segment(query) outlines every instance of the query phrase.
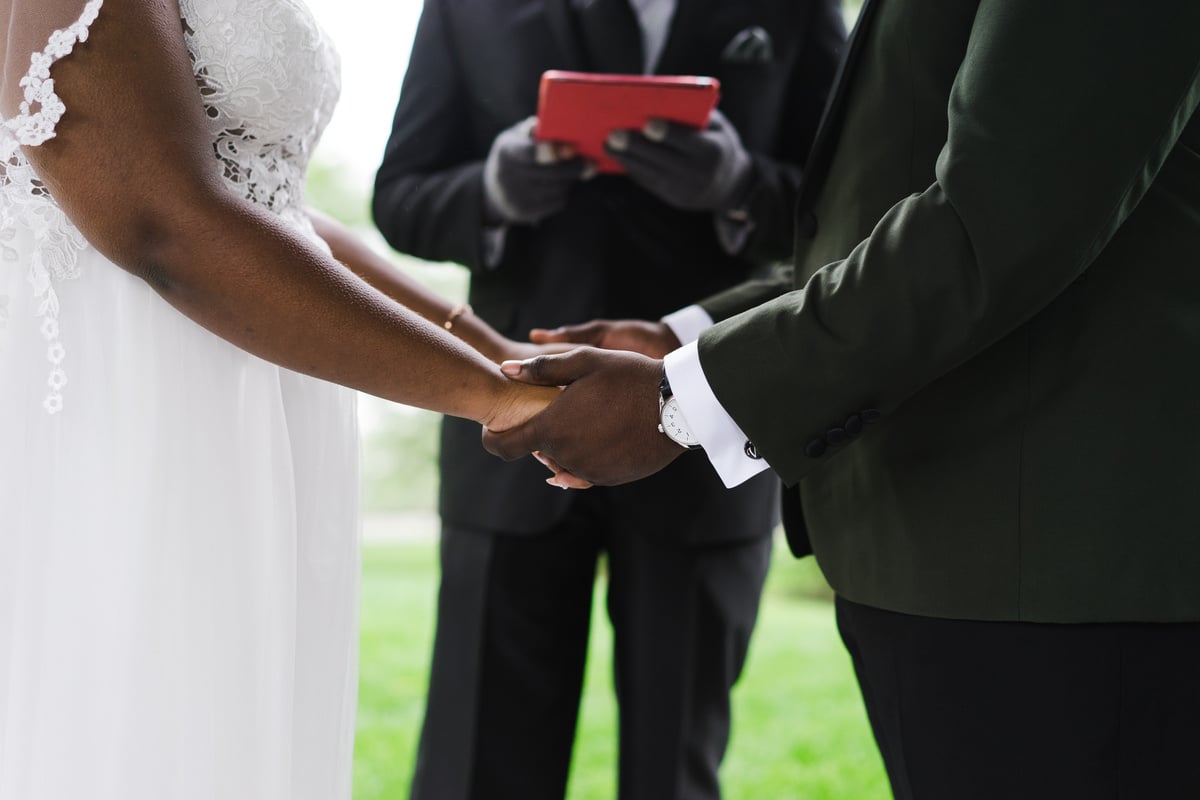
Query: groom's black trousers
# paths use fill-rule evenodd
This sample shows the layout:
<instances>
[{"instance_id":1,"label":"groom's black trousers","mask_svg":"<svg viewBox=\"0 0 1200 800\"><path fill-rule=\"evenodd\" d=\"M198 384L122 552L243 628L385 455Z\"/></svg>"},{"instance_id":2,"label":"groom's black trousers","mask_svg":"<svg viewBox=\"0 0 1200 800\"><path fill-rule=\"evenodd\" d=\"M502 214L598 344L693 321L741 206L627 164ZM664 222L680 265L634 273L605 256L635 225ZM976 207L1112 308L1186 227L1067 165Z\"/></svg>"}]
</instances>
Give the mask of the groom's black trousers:
<instances>
[{"instance_id":1,"label":"groom's black trousers","mask_svg":"<svg viewBox=\"0 0 1200 800\"><path fill-rule=\"evenodd\" d=\"M870 720L897 800L1168 800L1200 798L1200 624L1111 624L1065 625L947 620L898 614L837 599L839 629L853 659Z\"/></svg>"}]
</instances>

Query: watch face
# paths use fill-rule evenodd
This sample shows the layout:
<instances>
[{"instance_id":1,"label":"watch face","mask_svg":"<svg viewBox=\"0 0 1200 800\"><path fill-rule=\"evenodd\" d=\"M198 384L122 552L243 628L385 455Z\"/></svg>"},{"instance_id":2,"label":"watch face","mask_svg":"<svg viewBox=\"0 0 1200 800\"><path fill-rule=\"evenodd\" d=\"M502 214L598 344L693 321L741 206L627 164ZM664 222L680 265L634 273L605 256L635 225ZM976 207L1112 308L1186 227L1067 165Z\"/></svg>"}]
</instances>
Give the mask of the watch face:
<instances>
[{"instance_id":1,"label":"watch face","mask_svg":"<svg viewBox=\"0 0 1200 800\"><path fill-rule=\"evenodd\" d=\"M685 447L692 447L700 445L699 440L695 437L681 411L675 397L670 397L664 404L661 411L660 419L663 431L671 440Z\"/></svg>"}]
</instances>

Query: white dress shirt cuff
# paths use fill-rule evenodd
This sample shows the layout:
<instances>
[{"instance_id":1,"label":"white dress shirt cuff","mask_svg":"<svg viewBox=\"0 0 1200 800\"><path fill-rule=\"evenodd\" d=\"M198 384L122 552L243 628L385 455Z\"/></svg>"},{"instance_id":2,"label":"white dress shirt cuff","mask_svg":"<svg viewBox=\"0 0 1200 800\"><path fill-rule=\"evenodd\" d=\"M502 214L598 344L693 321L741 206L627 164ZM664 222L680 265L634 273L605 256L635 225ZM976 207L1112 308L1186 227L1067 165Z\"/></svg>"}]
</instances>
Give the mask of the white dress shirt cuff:
<instances>
[{"instance_id":1,"label":"white dress shirt cuff","mask_svg":"<svg viewBox=\"0 0 1200 800\"><path fill-rule=\"evenodd\" d=\"M484 268L488 270L494 270L499 267L504 257L508 230L508 225L501 224L494 226L485 226L482 231L482 259Z\"/></svg>"},{"instance_id":2,"label":"white dress shirt cuff","mask_svg":"<svg viewBox=\"0 0 1200 800\"><path fill-rule=\"evenodd\" d=\"M720 404L707 381L700 364L697 344L693 341L667 355L664 360L665 369L673 394L677 398L680 410L689 427L700 443L726 488L733 488L768 468L767 463L760 458L750 458L746 453L748 440L745 434Z\"/></svg>"},{"instance_id":3,"label":"white dress shirt cuff","mask_svg":"<svg viewBox=\"0 0 1200 800\"><path fill-rule=\"evenodd\" d=\"M698 305L691 305L667 315L662 318L662 322L673 332L683 346L696 341L701 333L708 328L713 326L714 322L708 313Z\"/></svg>"}]
</instances>

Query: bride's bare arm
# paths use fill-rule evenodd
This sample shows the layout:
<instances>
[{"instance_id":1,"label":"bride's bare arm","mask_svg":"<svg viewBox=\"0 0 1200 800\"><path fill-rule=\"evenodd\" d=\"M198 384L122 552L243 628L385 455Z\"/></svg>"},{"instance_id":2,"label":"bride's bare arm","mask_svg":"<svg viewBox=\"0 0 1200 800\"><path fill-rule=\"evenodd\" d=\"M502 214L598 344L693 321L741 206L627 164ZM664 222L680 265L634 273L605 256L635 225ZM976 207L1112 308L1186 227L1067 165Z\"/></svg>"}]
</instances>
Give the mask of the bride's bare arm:
<instances>
[{"instance_id":1,"label":"bride's bare arm","mask_svg":"<svg viewBox=\"0 0 1200 800\"><path fill-rule=\"evenodd\" d=\"M107 0L86 41L52 68L57 90L68 108L57 127L57 138L24 152L54 197L92 245L123 268L147 281L162 297L209 330L252 353L292 369L400 402L476 420L500 430L540 408L555 390L532 393L508 380L482 355L377 290L268 213L231 193L222 181L207 136L201 101L184 43L177 0ZM6 116L12 116L21 97L16 84L29 63L6 57L1 100ZM9 17L8 41L20 40L21 12L38 4L15 2Z\"/></svg>"},{"instance_id":2,"label":"bride's bare arm","mask_svg":"<svg viewBox=\"0 0 1200 800\"><path fill-rule=\"evenodd\" d=\"M535 347L514 342L501 334L481 319L457 304L430 290L404 273L388 260L376 252L356 234L337 221L315 210L309 210L308 214L317 232L329 245L335 259L376 289L438 326L444 326L449 320L455 335L494 362L533 355L526 349Z\"/></svg>"}]
</instances>

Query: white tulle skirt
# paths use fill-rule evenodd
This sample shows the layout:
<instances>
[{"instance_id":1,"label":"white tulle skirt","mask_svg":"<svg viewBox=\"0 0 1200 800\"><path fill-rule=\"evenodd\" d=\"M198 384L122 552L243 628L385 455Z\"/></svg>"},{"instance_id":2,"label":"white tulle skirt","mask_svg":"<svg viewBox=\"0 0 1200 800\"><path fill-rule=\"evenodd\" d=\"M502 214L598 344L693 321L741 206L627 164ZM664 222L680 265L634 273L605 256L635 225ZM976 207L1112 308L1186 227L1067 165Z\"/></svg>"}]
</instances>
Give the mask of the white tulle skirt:
<instances>
[{"instance_id":1,"label":"white tulle skirt","mask_svg":"<svg viewBox=\"0 0 1200 800\"><path fill-rule=\"evenodd\" d=\"M57 285L66 376L61 413L49 415L43 405L50 366L37 301L18 262L0 267L0 800L326 800L349 797L356 693L358 552L358 459L354 392L273 366L208 333L162 301L147 285L88 250L82 254L82 278Z\"/></svg>"}]
</instances>

